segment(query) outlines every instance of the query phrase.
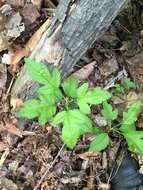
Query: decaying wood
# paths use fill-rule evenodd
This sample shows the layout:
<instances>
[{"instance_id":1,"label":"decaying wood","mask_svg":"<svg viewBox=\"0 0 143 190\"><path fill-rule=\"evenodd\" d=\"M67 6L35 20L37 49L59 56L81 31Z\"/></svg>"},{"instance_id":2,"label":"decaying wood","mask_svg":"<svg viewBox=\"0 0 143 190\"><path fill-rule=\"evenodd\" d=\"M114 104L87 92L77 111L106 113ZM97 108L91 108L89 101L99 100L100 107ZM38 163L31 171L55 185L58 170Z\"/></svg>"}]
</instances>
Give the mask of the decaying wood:
<instances>
[{"instance_id":1,"label":"decaying wood","mask_svg":"<svg viewBox=\"0 0 143 190\"><path fill-rule=\"evenodd\" d=\"M50 69L54 66L59 68L61 72L63 77L65 77L71 69L91 46L108 28L113 20L121 9L127 4L128 0L67 0L61 0L56 10L55 15L50 26L47 30L43 35L39 42L31 53L31 58L36 60L47 64ZM21 72L13 87L12 91L12 95L20 96L22 98L28 98L34 95L37 84L32 81L24 66Z\"/></svg>"}]
</instances>

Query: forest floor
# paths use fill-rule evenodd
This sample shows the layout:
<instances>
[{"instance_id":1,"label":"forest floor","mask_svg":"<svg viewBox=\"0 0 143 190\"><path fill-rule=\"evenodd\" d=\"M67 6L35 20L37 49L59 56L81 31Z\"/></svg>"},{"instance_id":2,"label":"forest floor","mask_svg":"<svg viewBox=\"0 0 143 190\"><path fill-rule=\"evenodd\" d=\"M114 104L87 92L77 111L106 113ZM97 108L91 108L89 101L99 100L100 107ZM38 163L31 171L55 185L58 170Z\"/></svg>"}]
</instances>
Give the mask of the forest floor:
<instances>
[{"instance_id":1,"label":"forest floor","mask_svg":"<svg viewBox=\"0 0 143 190\"><path fill-rule=\"evenodd\" d=\"M39 126L37 121L28 121L22 130L14 111L17 106L21 105L22 100L15 98L11 98L10 94L12 86L20 71L23 63L23 58L28 56L26 45L28 41L46 20L52 18L57 5L57 1L47 0L42 1L38 0L29 1L21 0L1 0L0 3L0 82L0 172L0 189L5 190L30 190L34 189L44 175L45 171L47 172L41 183L37 189L46 190L69 190L80 189L85 190L102 189L100 190L108 189L113 167L116 159L121 149L127 150L127 146L119 135L112 139L112 143L104 151L94 153L88 152L88 136L83 136L78 142L77 146L72 150L66 148L60 138L59 131L48 124L44 126ZM132 11L125 11L125 15L129 15L129 21L126 16L126 23L122 21L124 14L118 17L103 37L97 41L81 60L71 73L82 82L87 81L91 87L96 86L101 86L108 90L114 91L116 84L122 84L125 78L129 78L135 83L136 87L130 90L125 91L121 94L115 95L112 100L114 105L118 107L122 110L126 109L127 105L139 98L143 101L143 24L139 18L142 18L137 11L131 16ZM105 119L98 113L98 109L92 108L92 118L100 127L104 127L106 123ZM136 126L141 129L143 128L143 118L141 114ZM140 158L135 155L138 160Z\"/></svg>"}]
</instances>

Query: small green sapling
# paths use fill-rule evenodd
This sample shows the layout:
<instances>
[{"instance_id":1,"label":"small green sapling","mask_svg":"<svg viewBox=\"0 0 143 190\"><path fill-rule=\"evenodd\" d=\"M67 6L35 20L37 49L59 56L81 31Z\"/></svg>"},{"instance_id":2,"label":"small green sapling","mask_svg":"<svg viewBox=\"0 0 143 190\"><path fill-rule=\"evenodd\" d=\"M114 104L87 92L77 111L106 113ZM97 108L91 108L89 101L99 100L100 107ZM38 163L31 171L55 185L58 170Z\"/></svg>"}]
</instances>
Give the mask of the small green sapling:
<instances>
[{"instance_id":1,"label":"small green sapling","mask_svg":"<svg viewBox=\"0 0 143 190\"><path fill-rule=\"evenodd\" d=\"M110 141L109 132L111 132L114 127L114 121L118 122L118 110L113 108L108 102L112 95L109 91L107 91L100 87L97 87L93 89L89 89L88 83L79 84L78 80L72 76L68 78L65 82L62 82L60 73L58 69L54 69L50 73L47 68L44 64L40 64L36 62L29 58L25 59L26 67L31 76L33 80L38 82L40 86L37 91L37 99L32 99L25 102L19 112L20 116L26 118L31 119L38 118L39 125L43 125L50 121L55 127L61 125L62 127L61 133L61 137L64 143L71 149L75 147L78 140L82 135L89 133L95 135L95 138L91 141L89 151L100 151L106 148ZM143 143L143 132L137 131L135 125L138 115L141 109L141 102L137 101L129 108L127 112L123 113L123 120L119 123L120 127L115 130L119 131L124 137L127 141L128 145L130 149L139 153L143 156L143 149L142 151ZM90 118L91 112L91 106L95 106L97 105L102 105L103 109L101 110L102 116L106 119L107 123L108 130L104 130L94 124ZM124 85L125 88L133 87L132 81L127 81Z\"/></svg>"}]
</instances>

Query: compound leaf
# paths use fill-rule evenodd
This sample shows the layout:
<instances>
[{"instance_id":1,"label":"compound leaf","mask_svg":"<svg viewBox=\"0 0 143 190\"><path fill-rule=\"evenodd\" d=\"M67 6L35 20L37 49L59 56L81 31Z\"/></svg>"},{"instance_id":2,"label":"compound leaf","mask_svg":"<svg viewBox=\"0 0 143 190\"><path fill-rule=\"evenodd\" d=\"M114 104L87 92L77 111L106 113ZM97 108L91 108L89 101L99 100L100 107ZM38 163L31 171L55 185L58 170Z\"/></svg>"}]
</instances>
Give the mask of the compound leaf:
<instances>
[{"instance_id":1,"label":"compound leaf","mask_svg":"<svg viewBox=\"0 0 143 190\"><path fill-rule=\"evenodd\" d=\"M66 111L61 111L63 112L59 112L53 119L53 125L57 125L63 122L65 117Z\"/></svg>"},{"instance_id":2,"label":"compound leaf","mask_svg":"<svg viewBox=\"0 0 143 190\"><path fill-rule=\"evenodd\" d=\"M80 109L80 111L82 111L84 113L89 114L90 112L90 108L88 104L89 103L88 101L91 97L91 92L88 91L88 83L84 83L84 84L80 86L77 90L77 103Z\"/></svg>"},{"instance_id":3,"label":"compound leaf","mask_svg":"<svg viewBox=\"0 0 143 190\"><path fill-rule=\"evenodd\" d=\"M77 96L79 97L83 97L85 94L86 96L86 94L88 90L88 83L85 83L81 85L77 90Z\"/></svg>"},{"instance_id":4,"label":"compound leaf","mask_svg":"<svg viewBox=\"0 0 143 190\"><path fill-rule=\"evenodd\" d=\"M37 63L37 62L29 58L25 58L25 63L26 67L32 78L34 80L40 83L41 84L47 84L49 82L50 74L47 68L44 64Z\"/></svg>"},{"instance_id":5,"label":"compound leaf","mask_svg":"<svg viewBox=\"0 0 143 190\"><path fill-rule=\"evenodd\" d=\"M128 90L136 88L135 87L135 83L130 80L132 79L128 78L124 80L123 85L124 89Z\"/></svg>"},{"instance_id":6,"label":"compound leaf","mask_svg":"<svg viewBox=\"0 0 143 190\"><path fill-rule=\"evenodd\" d=\"M51 78L52 82L52 86L55 88L58 88L60 86L61 80L61 76L59 70L56 68L54 68L52 72L52 77L51 75L52 80Z\"/></svg>"},{"instance_id":7,"label":"compound leaf","mask_svg":"<svg viewBox=\"0 0 143 190\"><path fill-rule=\"evenodd\" d=\"M90 111L90 106L87 104L89 103L87 103L83 100L78 100L77 103L80 109L80 111L86 114L90 114L91 110Z\"/></svg>"},{"instance_id":8,"label":"compound leaf","mask_svg":"<svg viewBox=\"0 0 143 190\"><path fill-rule=\"evenodd\" d=\"M47 68L44 64L40 64L29 58L26 59L25 60L26 66L31 75L33 79L34 80L42 84L44 84L44 86L40 87L37 92L38 92L39 95L45 95L50 96L56 100L56 102L60 101L62 97L62 94L59 88L61 80L60 72L59 72L57 68L53 69L51 76Z\"/></svg>"},{"instance_id":9,"label":"compound leaf","mask_svg":"<svg viewBox=\"0 0 143 190\"><path fill-rule=\"evenodd\" d=\"M22 107L19 112L20 116L25 118L32 119L38 117L39 124L43 125L48 122L49 118L50 120L56 112L56 108L54 103L52 100L50 103L48 99L47 103L45 99L39 100L31 99L33 100L30 100L26 101Z\"/></svg>"},{"instance_id":10,"label":"compound leaf","mask_svg":"<svg viewBox=\"0 0 143 190\"><path fill-rule=\"evenodd\" d=\"M65 81L63 85L63 89L66 95L70 97L76 97L77 95L78 80L74 77L72 76L70 77Z\"/></svg>"},{"instance_id":11,"label":"compound leaf","mask_svg":"<svg viewBox=\"0 0 143 190\"><path fill-rule=\"evenodd\" d=\"M77 142L77 141L81 134L79 132L78 125L76 124L72 125L74 124L68 123L68 125L65 123L62 129L62 138L63 142L68 146L66 147L72 148L70 149L74 148Z\"/></svg>"},{"instance_id":12,"label":"compound leaf","mask_svg":"<svg viewBox=\"0 0 143 190\"><path fill-rule=\"evenodd\" d=\"M102 103L110 98L111 98L112 94L105 90L99 87L98 87L96 88L95 88L93 92L94 98L94 99L93 103L97 105L97 104L101 104Z\"/></svg>"},{"instance_id":13,"label":"compound leaf","mask_svg":"<svg viewBox=\"0 0 143 190\"><path fill-rule=\"evenodd\" d=\"M54 104L44 105L46 104L41 103L40 108L41 108L40 111L38 119L40 125L44 125L45 124L51 119L52 119L53 116L56 112L56 108Z\"/></svg>"},{"instance_id":14,"label":"compound leaf","mask_svg":"<svg viewBox=\"0 0 143 190\"><path fill-rule=\"evenodd\" d=\"M120 94L124 92L124 88L119 84L115 84L115 92L116 94Z\"/></svg>"},{"instance_id":15,"label":"compound leaf","mask_svg":"<svg viewBox=\"0 0 143 190\"><path fill-rule=\"evenodd\" d=\"M120 129L121 132L122 130L122 133L126 140L130 149L137 152L141 155L143 156L143 132L141 131L136 131L135 123L137 119L139 112L140 114L141 109L141 105L142 105L140 101L138 101L131 105L127 112L123 113L123 120L122 125Z\"/></svg>"},{"instance_id":16,"label":"compound leaf","mask_svg":"<svg viewBox=\"0 0 143 190\"><path fill-rule=\"evenodd\" d=\"M112 105L108 104L107 102L103 102L103 108L101 112L102 112L102 114L108 123L109 127L110 125L111 127L112 121L116 119L118 114L118 111L116 110L113 111Z\"/></svg>"},{"instance_id":17,"label":"compound leaf","mask_svg":"<svg viewBox=\"0 0 143 190\"><path fill-rule=\"evenodd\" d=\"M90 145L90 149L88 150L93 151L96 152L94 151L99 151L103 150L108 146L109 142L109 138L108 134L104 133L100 133L102 134L98 134L93 141L92 141Z\"/></svg>"},{"instance_id":18,"label":"compound leaf","mask_svg":"<svg viewBox=\"0 0 143 190\"><path fill-rule=\"evenodd\" d=\"M66 145L70 148L74 148L75 144L76 146L77 141L80 137L82 135L89 132L92 132L92 124L89 118L78 110L74 109L76 110L71 110L64 112L64 116L62 115L62 120L61 118L58 120L62 121L63 120L62 137L63 140ZM64 117L64 120L63 118Z\"/></svg>"},{"instance_id":19,"label":"compound leaf","mask_svg":"<svg viewBox=\"0 0 143 190\"><path fill-rule=\"evenodd\" d=\"M140 114L142 104L141 101L136 101L136 102L132 104L128 110L128 111L123 113L123 120L122 124L125 125L130 125L134 123L137 119L139 112Z\"/></svg>"},{"instance_id":20,"label":"compound leaf","mask_svg":"<svg viewBox=\"0 0 143 190\"><path fill-rule=\"evenodd\" d=\"M46 85L41 87L37 90L37 92L39 96L42 95L49 97L52 97L50 98L55 100L55 102L59 102L62 98L62 94L59 88L56 88L52 86Z\"/></svg>"},{"instance_id":21,"label":"compound leaf","mask_svg":"<svg viewBox=\"0 0 143 190\"><path fill-rule=\"evenodd\" d=\"M129 131L127 131L124 133L123 134L125 138L127 141L129 148L133 151L138 152L142 157L143 155L143 132L141 131L127 130Z\"/></svg>"},{"instance_id":22,"label":"compound leaf","mask_svg":"<svg viewBox=\"0 0 143 190\"><path fill-rule=\"evenodd\" d=\"M84 84L80 87L78 88L77 93L77 103L80 109L83 113L90 113L90 110L88 104L92 105L93 104L95 105L100 104L105 101L111 97L111 94L105 90L104 90L99 87L95 88L93 91L89 91L88 89L88 85L86 83Z\"/></svg>"},{"instance_id":23,"label":"compound leaf","mask_svg":"<svg viewBox=\"0 0 143 190\"><path fill-rule=\"evenodd\" d=\"M39 114L39 108L40 102L39 100L31 99L32 100L27 100L23 105L19 112L19 114L22 118L23 117L30 119L37 117Z\"/></svg>"},{"instance_id":24,"label":"compound leaf","mask_svg":"<svg viewBox=\"0 0 143 190\"><path fill-rule=\"evenodd\" d=\"M136 129L135 123L134 123L130 125L120 125L122 126L118 129L121 131L125 133L127 130L127 132L132 130L133 131L137 130Z\"/></svg>"}]
</instances>

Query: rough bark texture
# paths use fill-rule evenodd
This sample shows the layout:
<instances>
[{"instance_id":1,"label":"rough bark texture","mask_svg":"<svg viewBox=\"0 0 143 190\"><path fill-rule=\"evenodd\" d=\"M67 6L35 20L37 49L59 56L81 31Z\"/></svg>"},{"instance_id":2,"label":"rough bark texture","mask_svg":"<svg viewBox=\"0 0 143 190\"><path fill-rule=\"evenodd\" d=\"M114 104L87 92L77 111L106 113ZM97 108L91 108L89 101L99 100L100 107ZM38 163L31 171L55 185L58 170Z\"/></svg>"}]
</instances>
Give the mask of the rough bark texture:
<instances>
[{"instance_id":1,"label":"rough bark texture","mask_svg":"<svg viewBox=\"0 0 143 190\"><path fill-rule=\"evenodd\" d=\"M61 0L56 10L55 15L53 19L50 27L45 33L31 54L31 57L37 61L46 63L50 68L56 66L60 68L63 77L64 77L90 47L108 28L113 20L121 9L127 4L128 0ZM34 94L35 92L36 83L32 82L31 78L27 73L24 66L21 72L19 77L16 82L12 90L12 95L18 95L23 98L28 98Z\"/></svg>"}]
</instances>

